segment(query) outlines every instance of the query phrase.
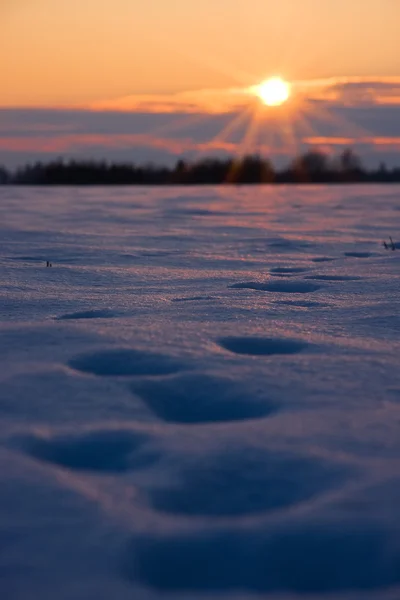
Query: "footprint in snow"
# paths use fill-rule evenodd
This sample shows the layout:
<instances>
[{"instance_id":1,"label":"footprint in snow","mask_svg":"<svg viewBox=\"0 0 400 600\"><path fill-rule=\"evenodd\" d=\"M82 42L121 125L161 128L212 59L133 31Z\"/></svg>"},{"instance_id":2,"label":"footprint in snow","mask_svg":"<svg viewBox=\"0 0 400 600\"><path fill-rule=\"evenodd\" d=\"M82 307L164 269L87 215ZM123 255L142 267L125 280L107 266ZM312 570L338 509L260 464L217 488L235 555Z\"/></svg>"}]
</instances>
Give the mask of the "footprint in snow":
<instances>
[{"instance_id":1,"label":"footprint in snow","mask_svg":"<svg viewBox=\"0 0 400 600\"><path fill-rule=\"evenodd\" d=\"M204 529L194 533L180 532L142 535L132 539L123 554L121 567L122 575L129 581L141 583L162 592L194 594L208 593L241 594L266 594L315 597L343 594L365 598L373 592L373 598L383 598L389 588L400 584L400 553L395 534L382 525L355 517L334 521L320 519L307 519L278 522L267 527L227 527L214 530Z\"/></svg>"},{"instance_id":2,"label":"footprint in snow","mask_svg":"<svg viewBox=\"0 0 400 600\"><path fill-rule=\"evenodd\" d=\"M114 473L123 472L146 465L156 459L154 453L144 450L144 445L150 439L146 434L126 430L111 429L107 430L96 430L75 434L53 435L55 436L33 435L18 438L14 440L14 444L35 459L73 470L80 471L91 471L101 473Z\"/></svg>"},{"instance_id":3,"label":"footprint in snow","mask_svg":"<svg viewBox=\"0 0 400 600\"><path fill-rule=\"evenodd\" d=\"M271 281L261 282L257 281L253 282L243 282L234 284L228 287L231 289L248 289L260 291L283 293L303 294L315 292L321 287L308 281Z\"/></svg>"},{"instance_id":4,"label":"footprint in snow","mask_svg":"<svg viewBox=\"0 0 400 600\"><path fill-rule=\"evenodd\" d=\"M111 318L118 316L116 313L110 310L105 310L98 309L100 310L89 310L71 313L64 314L59 316L54 320L75 320Z\"/></svg>"},{"instance_id":5,"label":"footprint in snow","mask_svg":"<svg viewBox=\"0 0 400 600\"><path fill-rule=\"evenodd\" d=\"M179 515L227 517L252 514L282 509L289 506L298 504L340 483L350 475L350 469L337 464L307 456L248 447L230 448L206 458L189 460L171 485L156 485L148 491L149 502L156 510Z\"/></svg>"},{"instance_id":6,"label":"footprint in snow","mask_svg":"<svg viewBox=\"0 0 400 600\"><path fill-rule=\"evenodd\" d=\"M237 354L258 356L279 355L285 355L296 354L301 352L308 347L307 343L300 340L296 340L287 338L248 337L247 337L227 337L219 339L219 344L225 349L233 353Z\"/></svg>"},{"instance_id":7,"label":"footprint in snow","mask_svg":"<svg viewBox=\"0 0 400 600\"><path fill-rule=\"evenodd\" d=\"M233 379L196 373L180 375L159 381L150 380L136 381L131 385L132 392L140 397L150 409L161 419L167 422L191 424L226 422L263 418L275 411L279 407L268 398L264 392Z\"/></svg>"},{"instance_id":8,"label":"footprint in snow","mask_svg":"<svg viewBox=\"0 0 400 600\"><path fill-rule=\"evenodd\" d=\"M76 370L83 372L105 377L116 376L122 376L126 377L151 375L155 376L166 375L180 371L186 367L184 363L167 355L149 352L133 349L122 348L120 349L111 349L77 356L69 361L69 366Z\"/></svg>"}]
</instances>

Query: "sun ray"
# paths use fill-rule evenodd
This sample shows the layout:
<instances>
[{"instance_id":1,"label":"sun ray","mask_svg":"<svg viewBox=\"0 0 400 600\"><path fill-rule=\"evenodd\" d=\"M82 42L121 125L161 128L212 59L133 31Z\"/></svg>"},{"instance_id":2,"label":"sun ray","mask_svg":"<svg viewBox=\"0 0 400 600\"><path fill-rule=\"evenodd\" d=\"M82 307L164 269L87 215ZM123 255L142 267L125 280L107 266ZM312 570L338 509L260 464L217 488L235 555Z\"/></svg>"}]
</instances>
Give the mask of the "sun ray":
<instances>
[{"instance_id":1,"label":"sun ray","mask_svg":"<svg viewBox=\"0 0 400 600\"><path fill-rule=\"evenodd\" d=\"M260 123L259 132L260 146L265 145L270 148L273 137L272 129L268 127L271 120L264 115L259 113L260 117L259 121Z\"/></svg>"},{"instance_id":2,"label":"sun ray","mask_svg":"<svg viewBox=\"0 0 400 600\"><path fill-rule=\"evenodd\" d=\"M229 135L239 128L242 123L246 120L251 113L251 107L246 107L246 108L234 116L228 124L210 140L210 144L228 142ZM199 151L199 156L203 156L208 150L208 146L206 144L200 152Z\"/></svg>"},{"instance_id":3,"label":"sun ray","mask_svg":"<svg viewBox=\"0 0 400 600\"><path fill-rule=\"evenodd\" d=\"M242 141L238 144L236 154L236 160L233 160L231 167L227 175L227 182L232 183L235 181L237 172L240 168L241 161L240 158L245 156L248 153L255 136L259 133L257 132L256 128L259 122L259 115L260 109L257 107L251 111L250 116L250 122Z\"/></svg>"},{"instance_id":4,"label":"sun ray","mask_svg":"<svg viewBox=\"0 0 400 600\"><path fill-rule=\"evenodd\" d=\"M222 141L227 140L228 136L236 130L240 125L251 113L250 109L246 107L246 109L234 116L230 122L213 138L213 141Z\"/></svg>"},{"instance_id":5,"label":"sun ray","mask_svg":"<svg viewBox=\"0 0 400 600\"><path fill-rule=\"evenodd\" d=\"M288 140L288 144L291 151L295 152L298 148L298 141L296 138L293 126L293 122L290 118L290 115L284 114L282 121L282 128L284 133L284 137Z\"/></svg>"},{"instance_id":6,"label":"sun ray","mask_svg":"<svg viewBox=\"0 0 400 600\"><path fill-rule=\"evenodd\" d=\"M280 148L292 134L289 130L290 128L290 122L288 118L288 113L284 111L278 113L263 109L260 114L260 133L261 139L260 144L267 146L269 153L274 144L277 144Z\"/></svg>"},{"instance_id":7,"label":"sun ray","mask_svg":"<svg viewBox=\"0 0 400 600\"><path fill-rule=\"evenodd\" d=\"M299 117L298 121L300 132L300 147L305 138L316 136L316 132L309 120L307 113L304 112L299 109Z\"/></svg>"},{"instance_id":8,"label":"sun ray","mask_svg":"<svg viewBox=\"0 0 400 600\"><path fill-rule=\"evenodd\" d=\"M314 103L308 99L304 99L302 103L303 111L308 114L315 113L320 120L333 125L339 129L339 130L344 129L348 132L352 132L353 137L370 135L370 131L350 121L345 117L332 112L328 108L323 106L319 103Z\"/></svg>"},{"instance_id":9,"label":"sun ray","mask_svg":"<svg viewBox=\"0 0 400 600\"><path fill-rule=\"evenodd\" d=\"M242 140L239 145L239 151L241 155L244 155L250 151L251 151L251 146L257 134L257 125L259 124L258 115L258 111L252 113L249 125L243 139Z\"/></svg>"},{"instance_id":10,"label":"sun ray","mask_svg":"<svg viewBox=\"0 0 400 600\"><path fill-rule=\"evenodd\" d=\"M274 149L285 155L298 153L306 145L322 143L326 138L328 146L330 137L344 140L350 136L342 136L343 130L353 132L355 137L368 136L369 132L356 124L348 122L344 116L333 110L336 106L324 105L320 102L313 101L312 96L307 98L307 86L298 81L290 84L280 77L273 77L256 85L240 89L246 101L225 114L228 118L223 118L222 128L205 143L198 144L198 156L202 156L211 150L223 150L239 157L254 151L263 152L270 152ZM205 112L181 117L153 129L153 134L159 134L182 131L207 120L211 116ZM235 160L232 169L237 169L238 160ZM242 135L240 142L235 140ZM232 171L230 179L235 175ZM220 118L225 113L220 112Z\"/></svg>"},{"instance_id":11,"label":"sun ray","mask_svg":"<svg viewBox=\"0 0 400 600\"><path fill-rule=\"evenodd\" d=\"M163 125L161 125L150 130L149 133L153 134L168 133L172 133L180 130L186 127L200 123L210 117L205 113L201 114L192 115L185 117L181 117Z\"/></svg>"}]
</instances>

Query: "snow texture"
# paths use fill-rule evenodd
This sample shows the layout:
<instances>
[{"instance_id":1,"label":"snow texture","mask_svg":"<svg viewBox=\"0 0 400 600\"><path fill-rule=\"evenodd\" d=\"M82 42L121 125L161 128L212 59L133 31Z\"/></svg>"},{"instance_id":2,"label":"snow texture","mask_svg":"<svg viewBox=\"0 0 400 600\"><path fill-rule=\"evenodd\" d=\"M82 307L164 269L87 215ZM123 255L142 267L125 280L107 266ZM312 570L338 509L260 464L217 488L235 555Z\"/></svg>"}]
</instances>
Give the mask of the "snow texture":
<instances>
[{"instance_id":1,"label":"snow texture","mask_svg":"<svg viewBox=\"0 0 400 600\"><path fill-rule=\"evenodd\" d=\"M0 594L8 600L118 600L145 599L398 600L400 596L400 251L385 250L382 243L391 236L399 249L400 188L395 186L304 187L242 187L217 188L0 188L1 234L0 275Z\"/></svg>"}]
</instances>

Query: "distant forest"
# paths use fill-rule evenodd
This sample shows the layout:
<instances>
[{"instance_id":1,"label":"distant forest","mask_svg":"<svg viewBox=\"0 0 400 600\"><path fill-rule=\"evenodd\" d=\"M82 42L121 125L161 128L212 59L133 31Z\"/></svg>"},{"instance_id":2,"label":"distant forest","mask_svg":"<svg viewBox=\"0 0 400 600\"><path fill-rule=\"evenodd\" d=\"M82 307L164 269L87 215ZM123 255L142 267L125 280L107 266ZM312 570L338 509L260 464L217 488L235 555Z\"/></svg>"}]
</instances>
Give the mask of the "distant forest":
<instances>
[{"instance_id":1,"label":"distant forest","mask_svg":"<svg viewBox=\"0 0 400 600\"><path fill-rule=\"evenodd\" d=\"M68 160L60 158L51 162L28 164L12 172L0 166L0 184L7 185L175 185L261 184L342 183L400 183L400 167L388 169L383 162L376 170L369 170L363 167L361 160L352 149L346 149L338 156L333 157L318 151L309 151L295 158L284 168L276 169L269 160L258 155L250 155L239 158L206 158L191 162L181 159L172 167L158 166L153 164L141 165L130 163L109 163L105 161Z\"/></svg>"}]
</instances>

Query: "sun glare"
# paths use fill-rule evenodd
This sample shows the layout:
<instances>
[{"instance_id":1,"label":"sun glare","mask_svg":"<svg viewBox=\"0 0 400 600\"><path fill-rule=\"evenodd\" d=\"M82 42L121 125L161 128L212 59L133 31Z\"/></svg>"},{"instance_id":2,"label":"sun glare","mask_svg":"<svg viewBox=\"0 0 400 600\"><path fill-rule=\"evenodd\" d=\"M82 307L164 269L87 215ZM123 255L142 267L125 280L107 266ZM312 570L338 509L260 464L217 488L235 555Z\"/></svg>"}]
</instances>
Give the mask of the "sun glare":
<instances>
[{"instance_id":1,"label":"sun glare","mask_svg":"<svg viewBox=\"0 0 400 600\"><path fill-rule=\"evenodd\" d=\"M279 77L273 77L263 82L254 88L255 93L262 101L265 105L273 107L274 106L280 106L290 98L290 84Z\"/></svg>"}]
</instances>

